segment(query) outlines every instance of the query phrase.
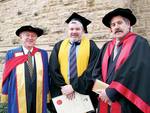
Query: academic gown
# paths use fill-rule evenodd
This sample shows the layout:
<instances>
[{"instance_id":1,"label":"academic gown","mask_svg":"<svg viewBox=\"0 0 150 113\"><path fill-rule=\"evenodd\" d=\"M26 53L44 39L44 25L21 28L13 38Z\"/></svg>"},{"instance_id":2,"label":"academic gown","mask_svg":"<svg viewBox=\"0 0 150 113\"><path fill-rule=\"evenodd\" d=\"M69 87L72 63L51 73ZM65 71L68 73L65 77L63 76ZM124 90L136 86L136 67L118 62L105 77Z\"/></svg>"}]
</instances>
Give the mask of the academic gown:
<instances>
[{"instance_id":1,"label":"academic gown","mask_svg":"<svg viewBox=\"0 0 150 113\"><path fill-rule=\"evenodd\" d=\"M92 102L95 108L97 107L97 101L96 94L91 91L93 84L94 83L92 77L92 71L96 61L97 55L98 57L99 50L95 43L91 40L90 41L90 55L88 64L87 68L81 75L81 76L77 78L76 83L78 84L72 85L72 86L75 91L82 94L86 94L90 95L91 99ZM58 55L62 41L61 41L57 43L56 43L51 54L49 62L50 63L49 67L51 76L51 94L52 98L57 96L62 95L61 90L61 86L63 86L67 84L64 79L60 71L60 63L58 57ZM68 63L67 61L66 64ZM64 54L66 54L65 52Z\"/></svg>"},{"instance_id":2,"label":"academic gown","mask_svg":"<svg viewBox=\"0 0 150 113\"><path fill-rule=\"evenodd\" d=\"M35 48L38 50L37 51L34 56L34 71L32 77L29 74L28 66L26 61L20 64L17 64L9 73L7 77L3 82L2 89L2 96L7 97L8 97L8 113L30 113L30 112L32 108L32 112L35 111L37 111L34 113L47 113L47 105L46 107L47 99L47 95L49 90L49 86L48 67L48 56L46 51L41 49ZM6 55L6 63L10 61L12 59L18 56L24 55L22 47L20 47L8 51ZM17 61L13 62L13 64L19 60L19 58ZM13 65L11 64L7 67L8 69L10 65Z\"/></svg>"},{"instance_id":3,"label":"academic gown","mask_svg":"<svg viewBox=\"0 0 150 113\"><path fill-rule=\"evenodd\" d=\"M150 62L149 57L150 59L150 47L147 41L147 40L140 36L135 34L135 40L132 45L129 53L127 53L128 49L128 46L126 49L123 54L121 52L123 48L121 44L121 49L116 57L118 58L112 62L113 52L110 55L106 64L104 65L108 65L108 67L104 66L106 69L106 80L104 80L104 77L102 73L103 69L102 70L103 63L106 58L104 58L104 56L108 47L109 42L105 44L101 50L101 54L100 54L96 65L94 69L93 74L94 79L99 79L111 85L106 89L106 93L112 102L111 106L100 104L102 102L100 99L99 107L99 111L98 113L143 113L150 113L150 91L148 87L150 86L150 81L149 83L150 75L149 77ZM118 65L120 63L118 63L124 53L124 55L128 54L129 56L124 60L122 64ZM116 106L112 109L112 105ZM130 44L130 40L129 40L125 42L129 42Z\"/></svg>"}]
</instances>

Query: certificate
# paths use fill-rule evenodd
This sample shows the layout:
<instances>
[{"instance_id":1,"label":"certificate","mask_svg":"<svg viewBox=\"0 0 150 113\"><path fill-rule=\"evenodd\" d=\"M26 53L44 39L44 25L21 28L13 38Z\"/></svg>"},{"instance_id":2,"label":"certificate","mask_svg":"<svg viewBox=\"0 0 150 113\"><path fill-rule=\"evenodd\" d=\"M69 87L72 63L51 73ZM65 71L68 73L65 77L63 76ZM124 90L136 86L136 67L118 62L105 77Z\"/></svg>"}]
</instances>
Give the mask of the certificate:
<instances>
[{"instance_id":1,"label":"certificate","mask_svg":"<svg viewBox=\"0 0 150 113\"><path fill-rule=\"evenodd\" d=\"M83 95L76 92L75 93L75 98L71 100L70 100L65 96L67 95L63 95L53 98L52 99L52 100L56 109L57 113L85 113L89 111L94 111L94 109L90 99L88 95Z\"/></svg>"}]
</instances>

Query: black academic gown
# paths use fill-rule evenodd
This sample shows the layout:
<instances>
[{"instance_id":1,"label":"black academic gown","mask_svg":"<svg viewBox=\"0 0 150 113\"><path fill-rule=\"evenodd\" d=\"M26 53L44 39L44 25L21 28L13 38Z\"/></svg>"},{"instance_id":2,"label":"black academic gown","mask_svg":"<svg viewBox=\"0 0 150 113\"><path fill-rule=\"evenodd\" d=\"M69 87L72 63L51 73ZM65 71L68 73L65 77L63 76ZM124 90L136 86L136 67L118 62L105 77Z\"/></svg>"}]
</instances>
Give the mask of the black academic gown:
<instances>
[{"instance_id":1,"label":"black academic gown","mask_svg":"<svg viewBox=\"0 0 150 113\"><path fill-rule=\"evenodd\" d=\"M77 78L77 80L78 84L74 85L73 84L73 89L77 92L83 94L89 94L91 98L91 100L95 108L97 107L97 99L96 94L91 91L93 85L92 72L94 66L96 62L97 57L99 53L99 50L95 43L91 40L90 41L90 52L89 63L87 68L80 77ZM62 95L61 90L61 86L62 86L66 85L65 81L60 71L60 67L58 59L58 55L61 43L63 42L61 41L57 43L56 44L54 47L49 60L49 67L51 78L51 94L52 98L57 96ZM68 63L67 61L66 63Z\"/></svg>"},{"instance_id":2,"label":"black academic gown","mask_svg":"<svg viewBox=\"0 0 150 113\"><path fill-rule=\"evenodd\" d=\"M25 81L26 93L27 107L27 113L36 113L36 69L34 65L34 69L32 77L30 75L27 62L25 64Z\"/></svg>"},{"instance_id":3,"label":"black academic gown","mask_svg":"<svg viewBox=\"0 0 150 113\"><path fill-rule=\"evenodd\" d=\"M107 96L112 100L110 101L116 102L116 101L120 103L121 105L121 113L149 113L150 111L150 91L148 87L150 86L150 81L149 83L150 76L149 72L150 68L150 59L149 61L150 55L150 47L146 39L145 39L140 36L136 36L136 39L133 45L129 56L126 61L122 64L116 72L115 73L115 68L112 69L110 73L110 65L114 66L116 63L116 61L112 62L111 63L111 59L113 55L113 52L109 59L108 73L106 83L110 84L110 87L106 89ZM92 74L94 79L98 79L102 80L102 67L101 69L103 57L107 47L108 43L106 43L101 50L101 54L100 54L97 62L94 69L93 74ZM138 102L138 98L140 101L141 99L143 103ZM120 54L119 52L118 55ZM114 63L113 65L111 64ZM116 84L113 83L118 83Z\"/></svg>"}]
</instances>

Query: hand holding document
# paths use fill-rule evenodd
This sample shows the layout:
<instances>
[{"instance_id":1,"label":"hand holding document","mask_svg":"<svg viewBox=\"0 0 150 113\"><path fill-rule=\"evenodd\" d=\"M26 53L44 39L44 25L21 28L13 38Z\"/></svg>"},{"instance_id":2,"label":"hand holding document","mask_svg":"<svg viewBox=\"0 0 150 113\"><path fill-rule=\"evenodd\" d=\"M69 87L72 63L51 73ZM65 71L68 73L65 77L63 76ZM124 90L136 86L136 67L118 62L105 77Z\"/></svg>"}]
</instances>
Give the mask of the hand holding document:
<instances>
[{"instance_id":1,"label":"hand holding document","mask_svg":"<svg viewBox=\"0 0 150 113\"><path fill-rule=\"evenodd\" d=\"M94 109L90 99L88 95L83 95L76 92L75 93L75 98L71 100L70 100L65 96L67 95L63 95L53 98L52 99L52 100L56 109L57 113L85 113L89 111L94 111Z\"/></svg>"},{"instance_id":2,"label":"hand holding document","mask_svg":"<svg viewBox=\"0 0 150 113\"><path fill-rule=\"evenodd\" d=\"M96 79L94 84L92 90L93 91L96 93L101 95L100 92L102 92L106 89L109 85L97 79ZM109 100L107 102L110 106L112 102ZM102 93L102 94L103 94L104 93ZM105 99L104 98L104 100L105 100Z\"/></svg>"},{"instance_id":3,"label":"hand holding document","mask_svg":"<svg viewBox=\"0 0 150 113\"><path fill-rule=\"evenodd\" d=\"M99 91L107 88L109 85L97 79L96 79L94 84L92 90L93 91L98 94L99 94Z\"/></svg>"}]
</instances>

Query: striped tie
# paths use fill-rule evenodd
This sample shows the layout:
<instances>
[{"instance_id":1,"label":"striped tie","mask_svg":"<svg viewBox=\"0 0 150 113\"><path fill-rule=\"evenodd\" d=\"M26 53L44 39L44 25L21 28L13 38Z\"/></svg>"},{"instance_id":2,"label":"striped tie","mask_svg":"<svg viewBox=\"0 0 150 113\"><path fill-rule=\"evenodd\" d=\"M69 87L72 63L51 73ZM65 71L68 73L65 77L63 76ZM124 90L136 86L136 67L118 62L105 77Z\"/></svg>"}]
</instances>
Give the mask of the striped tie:
<instances>
[{"instance_id":1,"label":"striped tie","mask_svg":"<svg viewBox=\"0 0 150 113\"><path fill-rule=\"evenodd\" d=\"M27 62L29 71L31 77L32 77L33 71L32 58L30 50L28 53L28 64Z\"/></svg>"},{"instance_id":2,"label":"striped tie","mask_svg":"<svg viewBox=\"0 0 150 113\"><path fill-rule=\"evenodd\" d=\"M70 74L69 72L70 78L70 83L71 81L71 80L75 78L76 76L77 78L77 68L76 55L76 43L73 43L71 46L70 50L69 59L69 70Z\"/></svg>"}]
</instances>

